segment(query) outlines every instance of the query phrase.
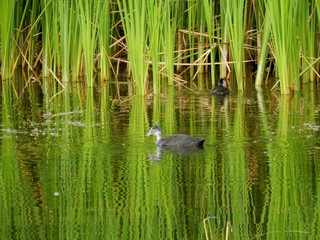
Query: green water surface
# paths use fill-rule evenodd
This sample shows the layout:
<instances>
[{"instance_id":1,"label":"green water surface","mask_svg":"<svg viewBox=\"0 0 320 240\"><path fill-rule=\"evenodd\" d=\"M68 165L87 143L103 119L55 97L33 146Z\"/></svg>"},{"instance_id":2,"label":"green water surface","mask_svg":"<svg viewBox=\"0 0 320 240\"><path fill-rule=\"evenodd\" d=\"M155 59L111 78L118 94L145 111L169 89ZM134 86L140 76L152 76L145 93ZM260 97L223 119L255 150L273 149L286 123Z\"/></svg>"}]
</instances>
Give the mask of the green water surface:
<instances>
[{"instance_id":1,"label":"green water surface","mask_svg":"<svg viewBox=\"0 0 320 240\"><path fill-rule=\"evenodd\" d=\"M0 160L0 239L201 239L238 239L319 239L320 213L320 127L319 105L320 95L314 90L292 96L282 96L276 93L251 90L244 93L232 92L226 99L217 99L205 91L193 92L185 90L144 97L112 97L107 86L98 93L93 92L75 98L64 92L50 97L37 93L36 89L31 89L18 97L14 90L2 88L0 124L1 155ZM152 124L161 126L166 137L177 132L205 138L204 150L186 152L176 152L156 148L153 137L144 137Z\"/></svg>"}]
</instances>

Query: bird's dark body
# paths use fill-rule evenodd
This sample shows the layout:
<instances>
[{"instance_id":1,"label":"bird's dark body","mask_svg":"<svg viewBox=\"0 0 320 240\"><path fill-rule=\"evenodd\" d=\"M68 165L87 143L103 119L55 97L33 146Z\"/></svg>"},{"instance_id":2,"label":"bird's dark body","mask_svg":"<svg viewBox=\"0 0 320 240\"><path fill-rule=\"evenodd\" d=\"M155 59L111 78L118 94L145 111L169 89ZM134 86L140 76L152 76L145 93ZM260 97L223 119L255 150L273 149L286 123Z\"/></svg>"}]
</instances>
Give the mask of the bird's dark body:
<instances>
[{"instance_id":1,"label":"bird's dark body","mask_svg":"<svg viewBox=\"0 0 320 240\"><path fill-rule=\"evenodd\" d=\"M224 79L220 79L217 87L213 89L212 88L211 94L213 95L220 96L224 96L229 94L229 90L226 86L226 81Z\"/></svg>"},{"instance_id":2,"label":"bird's dark body","mask_svg":"<svg viewBox=\"0 0 320 240\"><path fill-rule=\"evenodd\" d=\"M162 138L162 131L160 127L158 126L152 126L146 136L148 136L153 135L157 137L156 141L156 145L160 147L172 147L179 148L198 147L202 147L203 143L204 143L205 139L189 136L191 135L182 134L178 134L171 136L167 138Z\"/></svg>"},{"instance_id":3,"label":"bird's dark body","mask_svg":"<svg viewBox=\"0 0 320 240\"><path fill-rule=\"evenodd\" d=\"M214 88L211 93L212 93L212 95L220 96L224 96L229 94L229 90L226 88L222 86L217 86L219 87Z\"/></svg>"}]
</instances>

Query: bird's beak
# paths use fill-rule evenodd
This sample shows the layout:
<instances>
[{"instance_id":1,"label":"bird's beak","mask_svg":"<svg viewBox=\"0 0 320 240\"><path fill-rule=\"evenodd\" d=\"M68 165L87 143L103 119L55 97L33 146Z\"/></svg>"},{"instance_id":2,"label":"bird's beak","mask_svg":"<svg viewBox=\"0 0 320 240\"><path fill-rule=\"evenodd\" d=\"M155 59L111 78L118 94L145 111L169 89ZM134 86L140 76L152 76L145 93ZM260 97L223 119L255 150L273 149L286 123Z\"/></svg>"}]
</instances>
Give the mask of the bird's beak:
<instances>
[{"instance_id":1,"label":"bird's beak","mask_svg":"<svg viewBox=\"0 0 320 240\"><path fill-rule=\"evenodd\" d=\"M148 133L146 135L147 137L151 135L151 128Z\"/></svg>"}]
</instances>

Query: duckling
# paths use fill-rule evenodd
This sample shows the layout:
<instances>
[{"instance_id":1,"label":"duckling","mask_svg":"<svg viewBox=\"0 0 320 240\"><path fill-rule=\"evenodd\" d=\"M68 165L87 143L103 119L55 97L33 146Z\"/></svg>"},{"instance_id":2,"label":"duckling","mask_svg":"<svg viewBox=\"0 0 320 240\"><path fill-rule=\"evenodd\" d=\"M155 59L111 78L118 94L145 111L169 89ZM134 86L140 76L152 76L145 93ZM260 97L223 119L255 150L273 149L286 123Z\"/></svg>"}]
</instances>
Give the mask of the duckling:
<instances>
[{"instance_id":1,"label":"duckling","mask_svg":"<svg viewBox=\"0 0 320 240\"><path fill-rule=\"evenodd\" d=\"M184 134L178 134L171 136L167 138L162 138L162 131L160 127L158 126L152 126L149 131L146 135L147 136L153 135L156 136L156 145L160 147L168 146L181 147L202 147L205 140L205 139L194 137Z\"/></svg>"},{"instance_id":2,"label":"duckling","mask_svg":"<svg viewBox=\"0 0 320 240\"><path fill-rule=\"evenodd\" d=\"M220 96L224 96L228 94L229 94L229 89L227 88L225 79L220 79L218 85L218 86L213 89L212 88L211 94L213 95Z\"/></svg>"}]
</instances>

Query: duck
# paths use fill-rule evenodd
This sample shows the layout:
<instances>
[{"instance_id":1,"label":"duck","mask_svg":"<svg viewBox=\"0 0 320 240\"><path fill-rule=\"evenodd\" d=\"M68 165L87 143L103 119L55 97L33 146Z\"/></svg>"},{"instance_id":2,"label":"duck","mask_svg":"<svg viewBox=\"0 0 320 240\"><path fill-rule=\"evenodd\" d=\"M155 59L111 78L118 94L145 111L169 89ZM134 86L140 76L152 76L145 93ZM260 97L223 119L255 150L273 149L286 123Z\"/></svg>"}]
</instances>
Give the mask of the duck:
<instances>
[{"instance_id":1,"label":"duck","mask_svg":"<svg viewBox=\"0 0 320 240\"><path fill-rule=\"evenodd\" d=\"M203 147L203 142L204 144L205 139L191 136L190 135L182 134L178 134L171 136L167 138L163 138L162 131L160 127L155 125L156 126L152 126L146 135L147 137L152 135L156 136L156 142L155 142L158 147L199 147L199 148Z\"/></svg>"},{"instance_id":2,"label":"duck","mask_svg":"<svg viewBox=\"0 0 320 240\"><path fill-rule=\"evenodd\" d=\"M213 89L212 88L211 94L213 95L220 96L224 96L229 94L229 89L227 87L225 79L223 79L223 78L219 80L218 85L218 86Z\"/></svg>"}]
</instances>

